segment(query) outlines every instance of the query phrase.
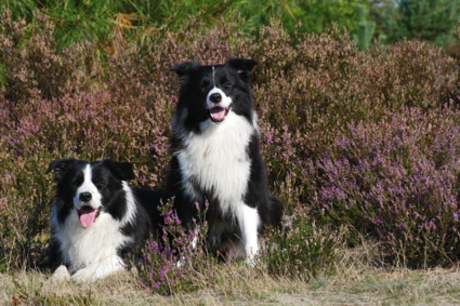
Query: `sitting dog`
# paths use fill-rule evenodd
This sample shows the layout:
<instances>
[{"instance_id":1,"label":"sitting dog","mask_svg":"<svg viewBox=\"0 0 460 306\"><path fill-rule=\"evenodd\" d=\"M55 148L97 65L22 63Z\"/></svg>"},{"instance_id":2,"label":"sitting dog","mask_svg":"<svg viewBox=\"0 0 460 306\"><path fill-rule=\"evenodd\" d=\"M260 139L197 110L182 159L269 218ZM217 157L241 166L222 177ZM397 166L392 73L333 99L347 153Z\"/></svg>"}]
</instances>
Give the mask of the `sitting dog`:
<instances>
[{"instance_id":1,"label":"sitting dog","mask_svg":"<svg viewBox=\"0 0 460 306\"><path fill-rule=\"evenodd\" d=\"M172 124L171 159L170 174L166 191L169 197L174 197L174 206L182 223L189 231L193 230L197 216L197 209L194 203L199 203L200 210L204 211L205 200L210 204L205 217L208 222L208 244L213 252L226 253L234 250L245 255L246 261L252 266L259 251L258 233L266 225L280 226L284 210L284 204L268 193L266 169L259 151L259 135L258 122L251 97L250 72L257 63L253 60L231 58L227 63L219 65L202 66L196 61L185 62L174 66L172 70L178 74L181 87L177 107Z\"/></svg>"}]
</instances>

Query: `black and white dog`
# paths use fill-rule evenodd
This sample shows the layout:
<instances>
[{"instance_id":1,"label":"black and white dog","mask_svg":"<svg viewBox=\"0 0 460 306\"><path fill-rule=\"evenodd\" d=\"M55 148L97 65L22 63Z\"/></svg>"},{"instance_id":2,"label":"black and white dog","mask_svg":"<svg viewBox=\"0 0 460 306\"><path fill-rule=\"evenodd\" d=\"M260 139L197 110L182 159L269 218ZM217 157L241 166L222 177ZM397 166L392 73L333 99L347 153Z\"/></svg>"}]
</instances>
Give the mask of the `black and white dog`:
<instances>
[{"instance_id":1,"label":"black and white dog","mask_svg":"<svg viewBox=\"0 0 460 306\"><path fill-rule=\"evenodd\" d=\"M145 189L131 189L127 182L135 178L132 164L107 160L92 162L73 159L52 160L46 173L54 171L54 178L57 183L57 190L51 213L52 241L51 254L51 262L64 264L57 269L53 275L56 278L71 278L66 266L72 274L71 279L77 281L93 281L104 277L123 269L125 265L123 258L130 256L135 258L140 255L140 250L151 233L155 236L157 232L159 217L155 203L159 202L159 196L158 192Z\"/></svg>"},{"instance_id":2,"label":"black and white dog","mask_svg":"<svg viewBox=\"0 0 460 306\"><path fill-rule=\"evenodd\" d=\"M197 211L195 203L198 202L203 212L205 200L210 201L206 217L209 227L208 242L212 251L222 253L232 250L242 250L248 263L252 265L259 251L258 234L264 225L279 226L284 210L284 204L268 194L266 169L259 151L259 138L258 123L251 96L250 73L257 63L253 60L243 59L230 59L227 63L220 65L202 66L196 61L185 62L174 66L172 70L178 74L181 86L177 108L172 124L173 132L171 147L172 160L167 190L170 197L175 195L174 206L182 222L188 230L193 229Z\"/></svg>"}]
</instances>

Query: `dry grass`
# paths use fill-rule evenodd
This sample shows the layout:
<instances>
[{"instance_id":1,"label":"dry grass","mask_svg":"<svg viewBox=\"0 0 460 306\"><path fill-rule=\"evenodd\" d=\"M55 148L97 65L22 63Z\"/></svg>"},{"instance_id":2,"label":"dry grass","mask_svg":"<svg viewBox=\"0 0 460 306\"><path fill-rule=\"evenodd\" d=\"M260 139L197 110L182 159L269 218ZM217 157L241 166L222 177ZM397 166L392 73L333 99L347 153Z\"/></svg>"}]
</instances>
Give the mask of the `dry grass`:
<instances>
[{"instance_id":1,"label":"dry grass","mask_svg":"<svg viewBox=\"0 0 460 306\"><path fill-rule=\"evenodd\" d=\"M53 283L48 280L49 275L37 272L20 272L8 275L4 274L0 275L0 304L5 305L214 305L460 305L460 274L457 266L447 269L412 270L404 268L393 268L377 267L379 260L375 257L376 245L365 245L356 249L345 251L343 256L337 264L337 272L331 276L324 276L308 281L285 279L274 279L267 274L263 268L247 269L244 264L223 265L219 277L220 281L210 285L207 289L187 294L180 294L170 297L150 293L141 287L134 273L122 273L91 284Z\"/></svg>"}]
</instances>

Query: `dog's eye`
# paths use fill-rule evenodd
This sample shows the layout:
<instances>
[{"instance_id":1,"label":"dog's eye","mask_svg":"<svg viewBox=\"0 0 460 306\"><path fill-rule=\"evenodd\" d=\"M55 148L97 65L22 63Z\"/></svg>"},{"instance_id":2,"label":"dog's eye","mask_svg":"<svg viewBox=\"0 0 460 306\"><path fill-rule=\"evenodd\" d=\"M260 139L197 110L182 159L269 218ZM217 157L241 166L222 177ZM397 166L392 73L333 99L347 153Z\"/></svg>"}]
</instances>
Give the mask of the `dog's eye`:
<instances>
[{"instance_id":1,"label":"dog's eye","mask_svg":"<svg viewBox=\"0 0 460 306\"><path fill-rule=\"evenodd\" d=\"M224 88L228 88L232 86L232 83L225 77L223 78L222 78L220 82Z\"/></svg>"},{"instance_id":2,"label":"dog's eye","mask_svg":"<svg viewBox=\"0 0 460 306\"><path fill-rule=\"evenodd\" d=\"M101 188L105 186L105 181L103 180L98 180L95 184L97 188Z\"/></svg>"},{"instance_id":3,"label":"dog's eye","mask_svg":"<svg viewBox=\"0 0 460 306\"><path fill-rule=\"evenodd\" d=\"M201 89L204 90L209 86L210 82L207 80L203 80L201 84Z\"/></svg>"},{"instance_id":4,"label":"dog's eye","mask_svg":"<svg viewBox=\"0 0 460 306\"><path fill-rule=\"evenodd\" d=\"M73 187L78 187L79 183L79 181L77 180L73 180L71 183Z\"/></svg>"}]
</instances>

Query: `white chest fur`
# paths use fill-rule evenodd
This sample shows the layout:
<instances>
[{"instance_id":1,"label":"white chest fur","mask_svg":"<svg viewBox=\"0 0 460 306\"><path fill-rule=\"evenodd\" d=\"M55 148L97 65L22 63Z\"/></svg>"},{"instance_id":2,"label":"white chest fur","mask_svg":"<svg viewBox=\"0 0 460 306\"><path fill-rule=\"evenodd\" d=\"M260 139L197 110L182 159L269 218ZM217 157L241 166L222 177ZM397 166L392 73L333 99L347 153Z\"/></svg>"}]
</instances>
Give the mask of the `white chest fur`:
<instances>
[{"instance_id":1,"label":"white chest fur","mask_svg":"<svg viewBox=\"0 0 460 306\"><path fill-rule=\"evenodd\" d=\"M129 221L131 221L135 213L135 208L134 199L131 191L126 182L123 182L123 188L126 193L126 197L128 208L126 214L122 220L116 220L110 214L102 212L98 218L92 226L84 228L80 223L77 211L72 209L64 224L60 224L57 219L57 208L55 205L51 212L51 223L55 231L54 238L58 240L60 244L60 248L66 262L70 264L70 270L73 271L95 263L101 262L112 257L117 256L117 248L130 240L131 238L122 234L120 228ZM119 263L123 266L123 261Z\"/></svg>"},{"instance_id":2,"label":"white chest fur","mask_svg":"<svg viewBox=\"0 0 460 306\"><path fill-rule=\"evenodd\" d=\"M223 213L236 211L235 205L241 203L246 192L250 173L250 160L248 154L248 146L253 133L257 133L257 126L255 119L252 125L246 118L230 112L224 121L220 123L213 123L209 120L202 122L200 126L201 134L190 133L183 135L184 148L174 154L178 159L183 180L184 192L189 196L197 200L201 198L202 193L211 194L218 199ZM199 189L194 188L198 184Z\"/></svg>"}]
</instances>

